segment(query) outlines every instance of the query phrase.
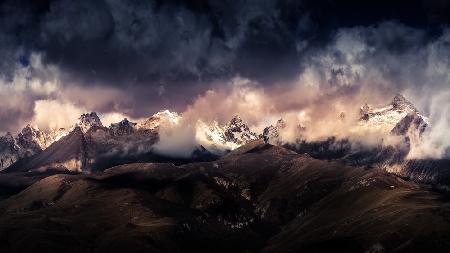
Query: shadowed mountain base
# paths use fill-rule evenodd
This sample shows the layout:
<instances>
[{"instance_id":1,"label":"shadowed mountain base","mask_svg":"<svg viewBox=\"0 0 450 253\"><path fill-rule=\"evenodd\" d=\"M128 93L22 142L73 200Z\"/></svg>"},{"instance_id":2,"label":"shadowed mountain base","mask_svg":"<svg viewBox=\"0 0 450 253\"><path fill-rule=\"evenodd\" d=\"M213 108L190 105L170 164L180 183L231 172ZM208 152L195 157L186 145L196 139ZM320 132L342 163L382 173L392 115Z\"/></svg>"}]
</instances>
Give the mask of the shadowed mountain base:
<instances>
[{"instance_id":1,"label":"shadowed mountain base","mask_svg":"<svg viewBox=\"0 0 450 253\"><path fill-rule=\"evenodd\" d=\"M218 161L180 165L137 163L113 167L100 174L86 175L53 175L36 182L24 190L0 202L0 252L53 252L62 250L66 252L269 252L422 252L443 252L450 246L450 205L442 195L387 173L379 169L347 166L342 163L316 160L307 155L299 155L284 148L256 143L235 150Z\"/></svg>"}]
</instances>

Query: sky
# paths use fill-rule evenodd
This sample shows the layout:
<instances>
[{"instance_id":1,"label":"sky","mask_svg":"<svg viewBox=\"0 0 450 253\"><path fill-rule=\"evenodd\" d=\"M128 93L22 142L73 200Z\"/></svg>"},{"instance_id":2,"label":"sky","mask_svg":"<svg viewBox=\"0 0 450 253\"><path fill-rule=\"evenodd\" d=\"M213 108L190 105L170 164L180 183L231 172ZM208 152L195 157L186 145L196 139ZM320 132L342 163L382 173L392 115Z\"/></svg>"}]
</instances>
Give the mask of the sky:
<instances>
[{"instance_id":1,"label":"sky","mask_svg":"<svg viewBox=\"0 0 450 253\"><path fill-rule=\"evenodd\" d=\"M95 0L5 0L0 2L0 132L16 132L31 121L44 129L62 128L86 111L97 111L107 124L123 117L139 120L165 108L189 115L224 122L239 113L249 124L257 126L274 120L281 115L300 112L307 113L304 117L324 120L331 114L359 109L363 103L382 104L387 102L397 93L403 93L435 126L433 141L449 135L450 117L450 1L440 0L363 1L329 0L320 1L306 0L196 0L192 1L174 0Z\"/></svg>"}]
</instances>

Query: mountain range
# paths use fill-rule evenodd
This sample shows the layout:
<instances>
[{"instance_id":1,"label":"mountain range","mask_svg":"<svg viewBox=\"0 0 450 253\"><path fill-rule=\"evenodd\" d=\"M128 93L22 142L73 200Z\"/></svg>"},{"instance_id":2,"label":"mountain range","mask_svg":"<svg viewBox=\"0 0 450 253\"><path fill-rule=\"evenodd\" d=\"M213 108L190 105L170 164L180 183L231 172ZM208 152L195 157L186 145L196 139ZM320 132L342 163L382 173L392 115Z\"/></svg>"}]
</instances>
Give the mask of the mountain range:
<instances>
[{"instance_id":1,"label":"mountain range","mask_svg":"<svg viewBox=\"0 0 450 253\"><path fill-rule=\"evenodd\" d=\"M362 146L345 138L330 136L326 139L318 141L307 141L302 135L306 128L298 125L298 136L296 141L282 139L287 123L282 119L278 120L275 125L266 127L261 134L253 132L245 122L236 114L226 125L221 125L216 121L208 123L198 120L195 126L197 147L188 158L168 156L155 150L155 145L158 141L161 129L175 126L181 122L182 115L166 110L158 112L142 122L132 122L127 119L114 123L107 127L103 125L98 115L94 112L82 114L77 121L68 129L63 128L46 132L30 125L25 126L15 138L9 133L0 138L1 169L7 171L42 171L51 170L81 172L89 172L102 171L112 166L133 162L173 162L177 164L194 161L210 161L252 141L261 139L270 144L282 146L300 153L306 153L317 159L338 159L354 165L377 166L394 173L424 182L436 182L435 172L443 169L435 163L425 162L434 166L426 166L422 173L418 173L415 167L425 161L413 161L406 159L413 143L421 141L422 135L429 126L428 120L406 99L398 93L388 105L380 107L371 107L366 104L360 108L360 117L354 125L359 128L381 132L389 136L396 136L402 140L395 144L382 144L375 146ZM337 117L346 117L344 113Z\"/></svg>"},{"instance_id":2,"label":"mountain range","mask_svg":"<svg viewBox=\"0 0 450 253\"><path fill-rule=\"evenodd\" d=\"M412 144L420 140L431 126L423 115L401 95L397 95L388 105L381 107L362 106L354 127L380 131L401 141L395 144L383 143L373 146L360 145L353 140L331 136L323 140L309 141L305 137L306 127L297 125L298 139L289 142L284 139L288 123L283 119L265 128L261 134L255 133L237 114L227 123L197 121L195 127L196 146L189 158L163 155L155 147L160 139L161 130L182 124L183 116L166 110L157 113L142 122L132 122L126 119L106 127L95 112L83 114L70 128L46 132L28 124L16 137L8 133L0 139L2 163L0 178L0 252L55 252L63 250L73 252L345 252L445 252L450 246L450 206L447 199L450 186L449 159L407 159ZM345 114L336 115L339 121Z\"/></svg>"},{"instance_id":3,"label":"mountain range","mask_svg":"<svg viewBox=\"0 0 450 253\"><path fill-rule=\"evenodd\" d=\"M181 115L165 110L155 114L143 122L135 123L125 119L108 127L104 127L99 117L95 112L82 114L76 123L68 129L61 128L56 131L45 132L28 124L15 138L9 133L0 138L1 169L16 170L44 170L53 169L73 171L86 171L101 170L113 165L131 161L142 161L146 159L154 160L163 159L164 155L156 152L153 147L158 140L160 128L175 126L181 119ZM199 120L196 127L199 143L198 147L187 160L196 156L200 159L218 156L258 138L242 120L238 115L225 125L220 127L216 121L210 126ZM184 158L175 157L171 158L167 157L166 160L175 160Z\"/></svg>"}]
</instances>

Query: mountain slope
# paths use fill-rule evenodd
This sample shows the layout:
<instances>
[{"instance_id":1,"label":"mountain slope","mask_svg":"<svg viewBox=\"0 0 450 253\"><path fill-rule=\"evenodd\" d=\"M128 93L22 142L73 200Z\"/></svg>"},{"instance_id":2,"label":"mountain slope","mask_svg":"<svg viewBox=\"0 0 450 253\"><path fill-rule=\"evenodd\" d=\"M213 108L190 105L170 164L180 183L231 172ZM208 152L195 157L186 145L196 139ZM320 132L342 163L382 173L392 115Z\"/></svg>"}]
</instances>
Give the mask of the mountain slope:
<instances>
[{"instance_id":1,"label":"mountain slope","mask_svg":"<svg viewBox=\"0 0 450 253\"><path fill-rule=\"evenodd\" d=\"M39 153L46 148L52 143L45 132L41 131L36 127L34 127L28 124L20 131L16 137L13 137L10 132L4 136L0 137L0 171L8 167L20 159L29 157Z\"/></svg>"},{"instance_id":2,"label":"mountain slope","mask_svg":"<svg viewBox=\"0 0 450 253\"><path fill-rule=\"evenodd\" d=\"M439 194L380 170L347 166L340 163L317 160L307 155L299 155L284 148L260 143L252 143L233 152L218 161L177 166L170 164L130 164L114 167L99 175L57 175L45 178L16 195L0 202L0 241L7 242L0 245L1 250L9 252L28 252L65 250L105 252L212 252L363 252L424 252L443 252L450 246L449 239L450 223L447 217L450 212L450 206ZM23 238L27 238L27 243L23 244Z\"/></svg>"},{"instance_id":3,"label":"mountain slope","mask_svg":"<svg viewBox=\"0 0 450 253\"><path fill-rule=\"evenodd\" d=\"M88 131L91 127L102 127L102 124L99 118L95 112L82 114L74 125L69 129L61 128L48 132L42 131L35 127L29 124L22 129L15 138L11 138L11 134L8 134L0 139L0 162L3 161L0 165L0 170L8 168L11 165L21 159L27 159L34 155L38 154L53 144L79 127L84 132Z\"/></svg>"},{"instance_id":4,"label":"mountain slope","mask_svg":"<svg viewBox=\"0 0 450 253\"><path fill-rule=\"evenodd\" d=\"M77 126L71 133L51 145L51 146L40 153L27 159L22 162L16 163L5 170L6 172L21 171L44 171L52 169L57 170L64 170L81 172L86 166L86 146L82 130Z\"/></svg>"}]
</instances>

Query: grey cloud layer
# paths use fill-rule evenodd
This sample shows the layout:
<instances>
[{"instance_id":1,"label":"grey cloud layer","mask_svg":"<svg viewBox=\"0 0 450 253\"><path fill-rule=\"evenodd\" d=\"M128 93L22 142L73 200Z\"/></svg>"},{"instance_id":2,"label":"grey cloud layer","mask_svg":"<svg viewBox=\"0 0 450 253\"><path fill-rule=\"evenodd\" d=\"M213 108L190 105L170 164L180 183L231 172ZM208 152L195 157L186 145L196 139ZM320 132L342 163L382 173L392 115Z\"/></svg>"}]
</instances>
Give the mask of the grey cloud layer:
<instances>
[{"instance_id":1,"label":"grey cloud layer","mask_svg":"<svg viewBox=\"0 0 450 253\"><path fill-rule=\"evenodd\" d=\"M75 78L88 84L99 83L110 85L150 85L160 82L173 83L208 80L242 72L258 78L267 72L253 66L256 62L272 69L289 60L296 61L295 52L295 27L291 27L282 16L276 1L208 1L206 11L184 4L154 1L123 1L117 0L95 1L82 1L61 0L49 2L48 10L40 12L22 7L12 1L3 6L6 14L2 20L4 24L1 29L12 35L4 43L4 53L11 52L7 60L26 56L26 50L38 50L42 53L48 63L56 63ZM15 46L17 50L11 50L5 46Z\"/></svg>"},{"instance_id":2,"label":"grey cloud layer","mask_svg":"<svg viewBox=\"0 0 450 253\"><path fill-rule=\"evenodd\" d=\"M108 0L95 1L81 0L77 1L67 0L17 1L9 0L0 5L1 57L1 72L7 75L12 73L11 62L25 62L33 51L41 52L45 63L57 64L64 72L68 82L74 80L83 85L99 85L128 87L144 85L153 87L166 86L168 91L197 83L207 86L213 80L228 78L238 74L265 83L294 78L310 52L327 45L340 26L352 26L368 22L359 15L349 14L353 9L370 13L365 6L352 1L328 1L326 6L311 0L295 1L267 0L210 1ZM410 3L411 10L420 6L431 6L431 13L425 12L423 16L442 17L435 10L436 4L415 0ZM380 10L379 17L368 20L374 24L394 17ZM402 41L392 41L389 49L402 51ZM378 10L389 9L386 3L378 1ZM409 8L402 8L399 12L400 18L409 13ZM417 26L428 25L417 16ZM386 31L395 36L396 32L409 32L405 30ZM445 10L449 6L438 6ZM421 39L428 39L425 33Z\"/></svg>"}]
</instances>

